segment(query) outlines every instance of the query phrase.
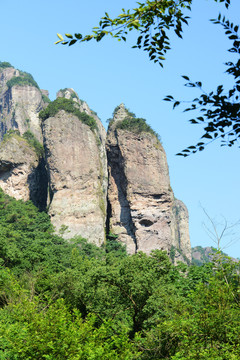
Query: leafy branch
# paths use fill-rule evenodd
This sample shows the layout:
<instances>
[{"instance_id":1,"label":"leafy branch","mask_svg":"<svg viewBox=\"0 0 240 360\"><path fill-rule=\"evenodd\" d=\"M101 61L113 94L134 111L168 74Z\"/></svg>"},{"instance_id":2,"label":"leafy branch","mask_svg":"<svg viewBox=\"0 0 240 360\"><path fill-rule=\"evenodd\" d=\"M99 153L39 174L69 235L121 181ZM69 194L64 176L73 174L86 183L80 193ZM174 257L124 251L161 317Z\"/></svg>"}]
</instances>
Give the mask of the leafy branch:
<instances>
[{"instance_id":1,"label":"leafy branch","mask_svg":"<svg viewBox=\"0 0 240 360\"><path fill-rule=\"evenodd\" d=\"M137 2L139 6L131 11L129 10L122 9L122 13L112 20L107 12L106 12L104 17L100 18L99 26L92 28L92 34L83 36L81 33L69 34L65 34L65 39L61 34L57 34L59 39L55 44L61 43L63 45L67 45L71 46L78 42L84 42L92 40L101 41L107 34L119 41L126 41L128 33L134 30L139 32L136 43L133 47L147 51L150 59L161 66L167 51L170 50L170 42L165 30L173 29L178 37L182 38L182 23L188 24L188 16L184 15L183 11L186 9L190 10L191 0L180 0L176 1L172 0L148 0L143 3Z\"/></svg>"},{"instance_id":2,"label":"leafy branch","mask_svg":"<svg viewBox=\"0 0 240 360\"><path fill-rule=\"evenodd\" d=\"M210 20L215 24L221 24L225 30L225 33L233 43L232 47L228 51L239 56L236 63L230 62L224 63L227 67L226 73L234 77L234 85L230 90L224 91L224 85L219 85L216 90L209 93L205 93L201 81L192 82L187 75L182 77L188 82L184 85L193 88L198 88L202 93L199 97L192 100L191 105L184 110L184 112L195 111L201 112L201 116L196 117L189 120L191 124L199 124L204 125L204 133L201 138L202 140L194 146L192 145L188 147L181 152L177 154L185 157L193 153L204 150L205 146L218 139L221 139L222 145L232 147L240 138L240 105L239 101L240 91L240 37L238 33L239 27L223 17L219 14L218 18ZM175 108L183 102L175 99L170 94L163 100L173 102L173 108Z\"/></svg>"}]
</instances>

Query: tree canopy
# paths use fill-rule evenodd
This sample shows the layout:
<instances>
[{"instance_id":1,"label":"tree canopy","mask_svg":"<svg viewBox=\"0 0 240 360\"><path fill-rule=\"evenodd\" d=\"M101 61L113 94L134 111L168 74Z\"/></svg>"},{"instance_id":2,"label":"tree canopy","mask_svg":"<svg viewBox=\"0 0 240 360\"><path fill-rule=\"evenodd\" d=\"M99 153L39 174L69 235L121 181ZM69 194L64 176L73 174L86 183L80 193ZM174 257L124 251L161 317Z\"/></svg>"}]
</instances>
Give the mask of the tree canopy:
<instances>
[{"instance_id":1,"label":"tree canopy","mask_svg":"<svg viewBox=\"0 0 240 360\"><path fill-rule=\"evenodd\" d=\"M200 267L181 264L173 266L166 253L155 249L150 256L140 252L130 256L117 246L106 246L99 248L78 237L67 242L55 234L47 214L36 209L30 201L25 203L8 197L0 190L0 359L76 360L101 359L144 360L165 359L172 360L187 359L191 360L240 359L239 338L239 290L240 286L239 263L233 261L219 252L213 254L213 261ZM114 245L114 235L108 240Z\"/></svg>"}]
</instances>

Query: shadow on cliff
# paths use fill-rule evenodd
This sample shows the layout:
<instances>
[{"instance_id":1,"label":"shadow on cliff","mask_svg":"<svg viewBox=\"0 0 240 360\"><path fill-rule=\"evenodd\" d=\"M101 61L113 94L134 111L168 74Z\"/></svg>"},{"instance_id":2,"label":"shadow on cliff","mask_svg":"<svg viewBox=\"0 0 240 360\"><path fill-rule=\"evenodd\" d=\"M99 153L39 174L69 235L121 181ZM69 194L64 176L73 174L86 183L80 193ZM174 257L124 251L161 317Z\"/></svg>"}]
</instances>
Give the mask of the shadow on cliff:
<instances>
[{"instance_id":1,"label":"shadow on cliff","mask_svg":"<svg viewBox=\"0 0 240 360\"><path fill-rule=\"evenodd\" d=\"M47 200L48 182L48 178L45 161L43 158L41 158L38 165L31 174L30 173L27 180L28 186L29 184L30 199L37 208L41 211L45 211L47 206Z\"/></svg>"},{"instance_id":2,"label":"shadow on cliff","mask_svg":"<svg viewBox=\"0 0 240 360\"><path fill-rule=\"evenodd\" d=\"M111 169L111 175L117 188L117 195L119 204L121 209L120 212L120 223L114 224L125 228L127 235L131 237L135 245L137 252L137 244L135 234L136 229L133 223L130 208L129 203L127 199L127 191L126 193L127 185L127 179L124 172L122 162L123 164L123 160L120 155L118 150L117 152L117 159L115 158L116 156L115 150L108 153L108 162ZM107 220L107 231L109 231L110 223L110 219L112 216L112 208L109 200L108 199ZM115 156L113 157L112 156L115 152Z\"/></svg>"}]
</instances>

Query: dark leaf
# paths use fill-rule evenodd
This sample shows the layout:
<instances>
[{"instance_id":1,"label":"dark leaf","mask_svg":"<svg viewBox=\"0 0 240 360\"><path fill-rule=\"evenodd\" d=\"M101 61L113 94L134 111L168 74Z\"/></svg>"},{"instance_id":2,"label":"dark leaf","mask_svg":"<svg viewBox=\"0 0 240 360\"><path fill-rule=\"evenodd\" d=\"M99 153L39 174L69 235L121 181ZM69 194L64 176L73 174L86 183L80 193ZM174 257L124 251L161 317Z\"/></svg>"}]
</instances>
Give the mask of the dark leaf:
<instances>
[{"instance_id":1,"label":"dark leaf","mask_svg":"<svg viewBox=\"0 0 240 360\"><path fill-rule=\"evenodd\" d=\"M181 103L178 101L176 101L173 106L173 109Z\"/></svg>"},{"instance_id":2,"label":"dark leaf","mask_svg":"<svg viewBox=\"0 0 240 360\"><path fill-rule=\"evenodd\" d=\"M74 39L69 42L69 46L70 46L76 43L77 41L78 40Z\"/></svg>"}]
</instances>

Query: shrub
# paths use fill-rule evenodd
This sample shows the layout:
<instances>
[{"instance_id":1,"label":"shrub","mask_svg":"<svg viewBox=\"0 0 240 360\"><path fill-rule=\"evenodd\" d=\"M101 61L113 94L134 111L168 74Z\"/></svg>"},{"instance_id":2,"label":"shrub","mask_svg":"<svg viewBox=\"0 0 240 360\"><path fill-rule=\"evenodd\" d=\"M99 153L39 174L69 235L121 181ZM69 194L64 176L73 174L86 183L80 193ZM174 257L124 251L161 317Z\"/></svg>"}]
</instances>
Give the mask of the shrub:
<instances>
[{"instance_id":1,"label":"shrub","mask_svg":"<svg viewBox=\"0 0 240 360\"><path fill-rule=\"evenodd\" d=\"M23 134L23 138L27 141L30 146L33 147L38 156L38 157L42 157L44 153L44 149L42 145L36 138L33 134L33 133L28 130Z\"/></svg>"},{"instance_id":2,"label":"shrub","mask_svg":"<svg viewBox=\"0 0 240 360\"><path fill-rule=\"evenodd\" d=\"M45 103L49 103L52 101L48 98L49 97L44 94L42 94L42 98Z\"/></svg>"},{"instance_id":3,"label":"shrub","mask_svg":"<svg viewBox=\"0 0 240 360\"><path fill-rule=\"evenodd\" d=\"M38 85L32 76L32 75L26 72L21 72L20 70L20 76L14 77L10 79L7 83L8 88L12 88L12 87L17 85L20 86L27 86L25 85L33 86L39 89L39 87Z\"/></svg>"},{"instance_id":4,"label":"shrub","mask_svg":"<svg viewBox=\"0 0 240 360\"><path fill-rule=\"evenodd\" d=\"M50 117L54 117L60 110L63 110L69 113L71 113L79 118L79 120L89 126L92 131L97 128L96 120L92 117L83 112L81 112L78 107L77 109L77 104L71 99L61 98L57 98L57 99L50 103L45 110L42 110L39 114L40 119L44 121L45 120Z\"/></svg>"},{"instance_id":5,"label":"shrub","mask_svg":"<svg viewBox=\"0 0 240 360\"><path fill-rule=\"evenodd\" d=\"M9 139L13 136L15 135L20 136L20 134L19 130L15 130L11 129L9 130L5 133L3 137L3 141L7 141Z\"/></svg>"},{"instance_id":6,"label":"shrub","mask_svg":"<svg viewBox=\"0 0 240 360\"><path fill-rule=\"evenodd\" d=\"M34 148L35 151L38 156L38 157L42 157L44 152L43 146L42 145L36 138L32 132L28 130L21 137L19 130L15 130L11 129L7 131L7 132L3 137L3 141L6 141L12 137L15 136L15 137L24 138L32 148Z\"/></svg>"},{"instance_id":7,"label":"shrub","mask_svg":"<svg viewBox=\"0 0 240 360\"><path fill-rule=\"evenodd\" d=\"M4 68L13 67L9 62L1 62L0 60L0 68Z\"/></svg>"},{"instance_id":8,"label":"shrub","mask_svg":"<svg viewBox=\"0 0 240 360\"><path fill-rule=\"evenodd\" d=\"M147 124L145 119L141 118L127 117L125 119L116 123L116 128L128 130L130 131L138 134L139 133L146 132L151 134L157 137L157 138L160 142L160 138L158 134Z\"/></svg>"}]
</instances>

